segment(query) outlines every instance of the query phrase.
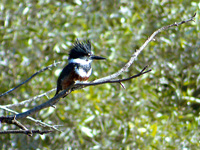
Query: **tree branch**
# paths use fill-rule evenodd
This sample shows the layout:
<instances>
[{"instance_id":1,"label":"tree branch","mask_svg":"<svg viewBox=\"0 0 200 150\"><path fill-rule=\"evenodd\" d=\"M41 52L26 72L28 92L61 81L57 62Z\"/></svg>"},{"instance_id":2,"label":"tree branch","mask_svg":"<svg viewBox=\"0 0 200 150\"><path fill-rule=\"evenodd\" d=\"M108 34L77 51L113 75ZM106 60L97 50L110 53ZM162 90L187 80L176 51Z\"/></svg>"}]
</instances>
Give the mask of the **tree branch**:
<instances>
[{"instance_id":1,"label":"tree branch","mask_svg":"<svg viewBox=\"0 0 200 150\"><path fill-rule=\"evenodd\" d=\"M21 86L26 83L34 77L40 73L45 71L46 70L51 68L57 65L58 64L62 63L61 62L58 62L54 63L40 70L35 73L30 77L26 80L15 87L11 89L6 92L1 94L0 97L4 96L8 94Z\"/></svg>"},{"instance_id":2,"label":"tree branch","mask_svg":"<svg viewBox=\"0 0 200 150\"><path fill-rule=\"evenodd\" d=\"M131 66L138 56L147 45L153 40L154 40L154 37L159 33L170 28L175 26L179 26L185 23L192 21L194 21L194 19L196 15L196 12L191 18L184 21L182 21L178 23L174 22L176 23L169 25L163 27L159 29L154 32L153 33L145 42L141 47L137 50L136 51L131 57L128 62L127 62L123 68L122 68L117 72L111 75L98 79L92 82L99 82L109 80L117 77L125 71Z\"/></svg>"},{"instance_id":3,"label":"tree branch","mask_svg":"<svg viewBox=\"0 0 200 150\"><path fill-rule=\"evenodd\" d=\"M12 107L21 106L31 102L35 100L44 96L48 96L46 95L56 90L56 88L55 88L53 89L52 89L46 92L39 95L35 96L34 97L23 101L16 104L15 104L1 105L4 107L8 107L6 108Z\"/></svg>"},{"instance_id":4,"label":"tree branch","mask_svg":"<svg viewBox=\"0 0 200 150\"><path fill-rule=\"evenodd\" d=\"M29 116L26 118L36 123L37 124L38 124L44 127L48 127L58 131L60 130L56 128L56 125L52 125L45 123L40 120L37 120ZM2 109L9 112L16 114L20 114L19 113L8 108L4 106L1 106L0 104L0 109ZM0 120L1 122L1 118L0 116Z\"/></svg>"},{"instance_id":5,"label":"tree branch","mask_svg":"<svg viewBox=\"0 0 200 150\"><path fill-rule=\"evenodd\" d=\"M55 130L47 130L43 131L37 130L8 130L6 131L0 131L0 134L25 134L31 136L33 135L31 134L41 134L41 135L50 133L54 131Z\"/></svg>"}]
</instances>

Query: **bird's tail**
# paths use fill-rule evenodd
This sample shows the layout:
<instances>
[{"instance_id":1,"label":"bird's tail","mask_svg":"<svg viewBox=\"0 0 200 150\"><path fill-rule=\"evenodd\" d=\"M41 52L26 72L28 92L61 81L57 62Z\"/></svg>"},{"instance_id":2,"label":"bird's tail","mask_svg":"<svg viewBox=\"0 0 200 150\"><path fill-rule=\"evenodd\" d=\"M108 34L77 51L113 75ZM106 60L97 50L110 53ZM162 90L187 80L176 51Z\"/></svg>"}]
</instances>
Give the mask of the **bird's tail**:
<instances>
[{"instance_id":1,"label":"bird's tail","mask_svg":"<svg viewBox=\"0 0 200 150\"><path fill-rule=\"evenodd\" d=\"M59 92L58 87L54 96L55 97Z\"/></svg>"},{"instance_id":2,"label":"bird's tail","mask_svg":"<svg viewBox=\"0 0 200 150\"><path fill-rule=\"evenodd\" d=\"M55 94L54 97L62 90L64 90L60 87L62 86L57 86L57 89ZM70 83L67 88L70 86L72 86L76 83L74 81ZM67 94L63 96L63 98L67 96Z\"/></svg>"}]
</instances>

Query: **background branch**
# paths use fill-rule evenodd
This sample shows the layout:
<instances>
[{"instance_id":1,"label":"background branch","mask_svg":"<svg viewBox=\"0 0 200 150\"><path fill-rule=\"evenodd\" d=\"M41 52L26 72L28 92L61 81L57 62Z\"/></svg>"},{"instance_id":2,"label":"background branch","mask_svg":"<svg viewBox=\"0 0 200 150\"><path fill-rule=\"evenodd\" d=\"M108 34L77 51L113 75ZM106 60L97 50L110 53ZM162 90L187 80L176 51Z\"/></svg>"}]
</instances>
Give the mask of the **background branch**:
<instances>
[{"instance_id":1,"label":"background branch","mask_svg":"<svg viewBox=\"0 0 200 150\"><path fill-rule=\"evenodd\" d=\"M48 96L46 95L56 90L56 88L55 88L53 89L52 89L46 92L39 95L35 96L34 97L27 100L22 101L18 103L14 104L2 105L4 107L8 107L6 108L12 107L21 106L31 102L35 100L44 96Z\"/></svg>"},{"instance_id":2,"label":"background branch","mask_svg":"<svg viewBox=\"0 0 200 150\"><path fill-rule=\"evenodd\" d=\"M5 131L0 131L0 134L26 134L30 136L32 136L32 134L42 134L40 135L47 134L55 131L53 130L46 130L42 131L38 130L9 130Z\"/></svg>"},{"instance_id":3,"label":"background branch","mask_svg":"<svg viewBox=\"0 0 200 150\"><path fill-rule=\"evenodd\" d=\"M29 81L33 78L40 73L45 71L46 70L56 66L56 65L62 63L60 62L56 62L40 70L35 73L30 77L26 80L15 87L11 89L6 92L1 94L0 97L1 97L8 94L13 91L20 87L21 86Z\"/></svg>"}]
</instances>

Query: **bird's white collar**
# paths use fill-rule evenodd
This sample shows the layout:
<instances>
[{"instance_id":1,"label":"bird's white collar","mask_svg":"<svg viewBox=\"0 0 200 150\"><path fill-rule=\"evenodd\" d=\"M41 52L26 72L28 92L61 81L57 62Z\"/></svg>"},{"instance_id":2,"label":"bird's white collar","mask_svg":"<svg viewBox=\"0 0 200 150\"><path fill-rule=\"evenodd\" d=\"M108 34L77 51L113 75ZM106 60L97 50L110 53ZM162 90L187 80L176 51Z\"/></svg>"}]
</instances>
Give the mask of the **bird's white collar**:
<instances>
[{"instance_id":1,"label":"bird's white collar","mask_svg":"<svg viewBox=\"0 0 200 150\"><path fill-rule=\"evenodd\" d=\"M70 64L71 63L77 63L83 65L87 65L91 63L93 61L90 59L86 60L84 59L77 58L75 59L70 59L68 63Z\"/></svg>"}]
</instances>

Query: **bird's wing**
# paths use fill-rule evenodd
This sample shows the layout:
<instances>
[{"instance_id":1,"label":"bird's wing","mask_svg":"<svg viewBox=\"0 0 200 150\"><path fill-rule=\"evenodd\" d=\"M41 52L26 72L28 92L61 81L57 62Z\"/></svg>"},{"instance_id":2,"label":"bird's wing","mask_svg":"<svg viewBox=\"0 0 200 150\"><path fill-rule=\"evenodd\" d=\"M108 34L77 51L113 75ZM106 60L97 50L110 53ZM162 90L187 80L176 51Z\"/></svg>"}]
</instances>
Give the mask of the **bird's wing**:
<instances>
[{"instance_id":1,"label":"bird's wing","mask_svg":"<svg viewBox=\"0 0 200 150\"><path fill-rule=\"evenodd\" d=\"M62 83L63 79L64 79L70 76L70 74L74 68L74 64L72 63L69 64L63 68L62 72L61 72L57 81L57 90L55 95L57 95L58 94L60 90L64 90L62 88Z\"/></svg>"}]
</instances>

